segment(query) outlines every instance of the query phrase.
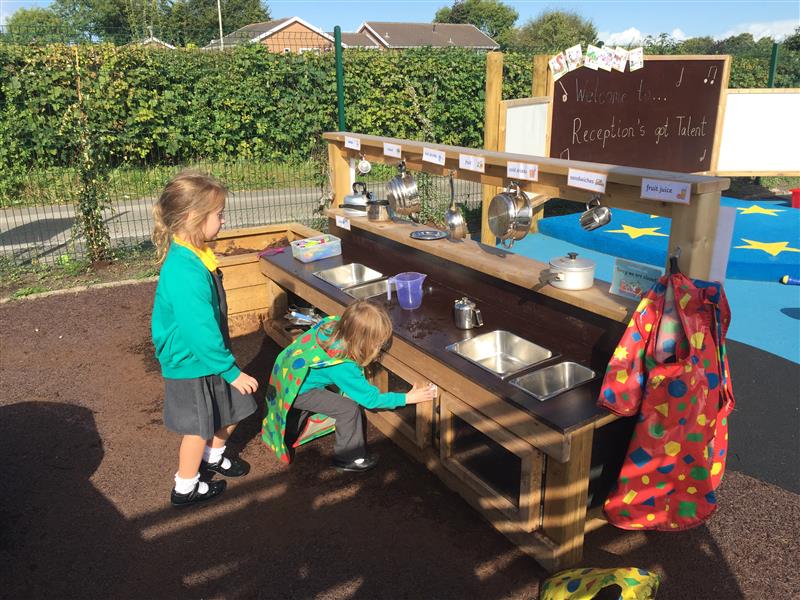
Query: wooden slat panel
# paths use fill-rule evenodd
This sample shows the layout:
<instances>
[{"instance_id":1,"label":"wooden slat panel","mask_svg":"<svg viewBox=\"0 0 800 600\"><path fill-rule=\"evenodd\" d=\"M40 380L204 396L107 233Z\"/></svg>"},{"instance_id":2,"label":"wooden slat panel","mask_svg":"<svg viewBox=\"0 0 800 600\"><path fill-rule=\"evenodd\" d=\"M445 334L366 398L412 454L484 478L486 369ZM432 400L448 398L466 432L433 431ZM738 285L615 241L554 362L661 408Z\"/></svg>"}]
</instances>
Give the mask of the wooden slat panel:
<instances>
[{"instance_id":1,"label":"wooden slat panel","mask_svg":"<svg viewBox=\"0 0 800 600\"><path fill-rule=\"evenodd\" d=\"M229 316L245 312L254 311L268 311L269 307L267 300L267 288L265 282L260 285L251 286L234 289L226 291L229 309Z\"/></svg>"}]
</instances>

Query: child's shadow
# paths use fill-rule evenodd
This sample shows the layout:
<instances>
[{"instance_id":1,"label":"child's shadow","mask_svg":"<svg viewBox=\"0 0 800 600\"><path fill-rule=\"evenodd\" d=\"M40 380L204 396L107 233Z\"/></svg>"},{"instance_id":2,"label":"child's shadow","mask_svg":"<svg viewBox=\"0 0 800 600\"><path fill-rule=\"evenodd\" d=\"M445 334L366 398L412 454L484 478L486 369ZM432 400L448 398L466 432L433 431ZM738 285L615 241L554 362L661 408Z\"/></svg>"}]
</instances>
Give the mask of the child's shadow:
<instances>
[{"instance_id":1,"label":"child's shadow","mask_svg":"<svg viewBox=\"0 0 800 600\"><path fill-rule=\"evenodd\" d=\"M104 448L91 410L74 405L44 402L24 402L0 407L0 453L4 457L3 492L0 496L0 513L3 517L3 560L8 565L15 565L2 576L2 593L12 598L51 597L115 598L132 596L131 590L145 589L155 580L166 597L179 597L182 592L180 576L150 568L156 561L141 560L153 551L141 537L137 528L89 481L103 460Z\"/></svg>"}]
</instances>

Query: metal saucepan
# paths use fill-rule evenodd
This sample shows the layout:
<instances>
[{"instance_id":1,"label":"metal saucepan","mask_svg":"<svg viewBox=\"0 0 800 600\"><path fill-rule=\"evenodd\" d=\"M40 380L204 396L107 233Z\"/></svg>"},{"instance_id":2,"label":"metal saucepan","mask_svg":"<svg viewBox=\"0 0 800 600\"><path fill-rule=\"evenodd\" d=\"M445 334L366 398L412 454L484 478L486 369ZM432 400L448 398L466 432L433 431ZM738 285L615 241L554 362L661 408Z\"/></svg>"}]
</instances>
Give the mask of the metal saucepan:
<instances>
[{"instance_id":1,"label":"metal saucepan","mask_svg":"<svg viewBox=\"0 0 800 600\"><path fill-rule=\"evenodd\" d=\"M387 198L393 211L397 214L402 215L414 215L420 212L421 206L419 194L416 180L413 175L406 170L405 161L401 161L398 166L398 174L391 179L386 185Z\"/></svg>"},{"instance_id":2,"label":"metal saucepan","mask_svg":"<svg viewBox=\"0 0 800 600\"><path fill-rule=\"evenodd\" d=\"M565 256L556 257L550 260L550 268L542 274L541 280L561 289L570 290L584 290L593 287L596 264L591 259L579 258L577 253L571 251Z\"/></svg>"},{"instance_id":3,"label":"metal saucepan","mask_svg":"<svg viewBox=\"0 0 800 600\"><path fill-rule=\"evenodd\" d=\"M530 230L532 220L533 210L548 200L547 196L539 195L535 196L533 202L521 188L517 182L511 181L509 187L509 191L502 192L493 197L490 203L488 211L488 224L492 234L500 240L504 247L511 248L516 241L525 237Z\"/></svg>"},{"instance_id":4,"label":"metal saucepan","mask_svg":"<svg viewBox=\"0 0 800 600\"><path fill-rule=\"evenodd\" d=\"M465 238L467 233L466 223L460 209L455 202L454 181L452 172L449 178L451 197L451 201L445 215L445 221L449 230L450 240L459 240Z\"/></svg>"}]
</instances>

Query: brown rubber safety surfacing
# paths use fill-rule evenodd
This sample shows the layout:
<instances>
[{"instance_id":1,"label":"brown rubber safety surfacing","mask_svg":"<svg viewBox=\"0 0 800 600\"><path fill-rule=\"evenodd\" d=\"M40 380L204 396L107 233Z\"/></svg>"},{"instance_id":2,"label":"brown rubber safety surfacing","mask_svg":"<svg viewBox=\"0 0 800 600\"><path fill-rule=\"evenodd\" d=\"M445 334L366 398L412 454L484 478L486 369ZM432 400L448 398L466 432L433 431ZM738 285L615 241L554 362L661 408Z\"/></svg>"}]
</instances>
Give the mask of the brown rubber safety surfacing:
<instances>
[{"instance_id":1,"label":"brown rubber safety surfacing","mask_svg":"<svg viewBox=\"0 0 800 600\"><path fill-rule=\"evenodd\" d=\"M140 284L10 303L0 306L0 384L0 454L4 462L0 514L0 598L482 598L536 598L544 572L436 478L370 427L370 448L382 455L378 468L366 474L339 473L330 467L333 439L329 436L301 448L291 468L278 463L259 441L259 414L245 420L229 445L253 465L249 476L232 481L219 501L196 510L179 511L169 507L168 498L180 437L167 431L161 423L162 383L148 334L154 284ZM718 513L705 525L679 534L626 532L606 526L587 536L583 566L633 566L655 570L664 577L658 599L788 597L799 587L795 528L800 519L798 495L731 471L720 490ZM239 364L263 383L279 348L260 333L233 340Z\"/></svg>"}]
</instances>

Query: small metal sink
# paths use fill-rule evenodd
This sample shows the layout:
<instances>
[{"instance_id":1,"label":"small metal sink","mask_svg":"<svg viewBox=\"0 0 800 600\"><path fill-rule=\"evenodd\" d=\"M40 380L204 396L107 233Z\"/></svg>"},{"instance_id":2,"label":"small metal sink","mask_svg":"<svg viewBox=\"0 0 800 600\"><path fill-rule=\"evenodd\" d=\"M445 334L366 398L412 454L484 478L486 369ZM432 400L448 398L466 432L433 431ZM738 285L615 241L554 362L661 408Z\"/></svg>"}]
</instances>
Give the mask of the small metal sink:
<instances>
[{"instance_id":1,"label":"small metal sink","mask_svg":"<svg viewBox=\"0 0 800 600\"><path fill-rule=\"evenodd\" d=\"M383 274L367 267L359 263L349 263L332 268L314 272L313 275L341 289L354 286L378 279L382 278Z\"/></svg>"},{"instance_id":2,"label":"small metal sink","mask_svg":"<svg viewBox=\"0 0 800 600\"><path fill-rule=\"evenodd\" d=\"M388 289L394 289L390 279L387 278L343 289L345 293L357 299L365 299L380 296L386 297Z\"/></svg>"},{"instance_id":3,"label":"small metal sink","mask_svg":"<svg viewBox=\"0 0 800 600\"><path fill-rule=\"evenodd\" d=\"M554 354L549 350L504 330L494 330L467 340L449 345L446 349L455 353L469 361L497 375L502 378L548 359Z\"/></svg>"},{"instance_id":4,"label":"small metal sink","mask_svg":"<svg viewBox=\"0 0 800 600\"><path fill-rule=\"evenodd\" d=\"M540 401L545 401L595 378L595 372L588 368L574 362L561 362L542 369L511 379L509 383L532 395Z\"/></svg>"}]
</instances>

